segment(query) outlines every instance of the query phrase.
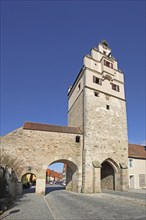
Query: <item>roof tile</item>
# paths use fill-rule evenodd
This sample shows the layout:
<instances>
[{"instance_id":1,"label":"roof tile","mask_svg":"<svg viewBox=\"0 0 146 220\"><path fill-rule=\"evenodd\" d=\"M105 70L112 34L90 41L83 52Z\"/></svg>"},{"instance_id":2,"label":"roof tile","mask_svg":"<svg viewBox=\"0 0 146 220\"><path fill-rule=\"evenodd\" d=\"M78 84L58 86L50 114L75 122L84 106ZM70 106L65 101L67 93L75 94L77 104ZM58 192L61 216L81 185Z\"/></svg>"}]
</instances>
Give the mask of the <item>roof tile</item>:
<instances>
[{"instance_id":1,"label":"roof tile","mask_svg":"<svg viewBox=\"0 0 146 220\"><path fill-rule=\"evenodd\" d=\"M30 122L25 122L23 128L23 129L34 130L43 131L54 132L65 133L78 134L82 134L81 130L79 128L75 127L60 126L47 124L34 123Z\"/></svg>"},{"instance_id":2,"label":"roof tile","mask_svg":"<svg viewBox=\"0 0 146 220\"><path fill-rule=\"evenodd\" d=\"M146 159L146 151L144 146L135 144L129 144L128 153L129 157L138 158Z\"/></svg>"}]
</instances>

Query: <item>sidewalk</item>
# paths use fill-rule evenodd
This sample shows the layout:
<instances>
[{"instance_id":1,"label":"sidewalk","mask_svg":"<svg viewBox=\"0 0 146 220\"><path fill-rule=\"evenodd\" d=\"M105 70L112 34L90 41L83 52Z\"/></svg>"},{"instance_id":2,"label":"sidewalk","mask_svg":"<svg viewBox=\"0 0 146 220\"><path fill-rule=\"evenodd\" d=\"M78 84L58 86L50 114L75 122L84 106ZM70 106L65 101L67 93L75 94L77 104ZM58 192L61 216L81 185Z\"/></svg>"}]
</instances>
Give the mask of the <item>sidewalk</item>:
<instances>
[{"instance_id":1,"label":"sidewalk","mask_svg":"<svg viewBox=\"0 0 146 220\"><path fill-rule=\"evenodd\" d=\"M142 188L144 189L129 189L130 192L142 193L146 194L146 188Z\"/></svg>"},{"instance_id":2,"label":"sidewalk","mask_svg":"<svg viewBox=\"0 0 146 220\"><path fill-rule=\"evenodd\" d=\"M123 197L131 199L139 200L140 202L140 200L145 202L146 200L146 190L144 189L129 189L129 191L123 191L125 192L119 191L103 190L103 193L109 194L110 195Z\"/></svg>"}]
</instances>

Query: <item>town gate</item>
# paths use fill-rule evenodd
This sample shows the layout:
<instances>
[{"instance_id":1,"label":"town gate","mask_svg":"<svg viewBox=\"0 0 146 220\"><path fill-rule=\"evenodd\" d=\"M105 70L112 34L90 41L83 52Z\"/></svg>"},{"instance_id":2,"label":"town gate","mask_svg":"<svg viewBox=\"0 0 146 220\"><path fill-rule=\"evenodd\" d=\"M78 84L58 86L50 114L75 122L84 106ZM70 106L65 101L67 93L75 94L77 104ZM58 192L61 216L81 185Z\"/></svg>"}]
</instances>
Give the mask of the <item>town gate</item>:
<instances>
[{"instance_id":1,"label":"town gate","mask_svg":"<svg viewBox=\"0 0 146 220\"><path fill-rule=\"evenodd\" d=\"M2 137L2 147L9 153L22 159L25 165L25 169L23 171L23 175L29 168L37 176L36 192L40 193L44 193L45 189L45 178L47 166L54 162L58 161L67 163L68 182L67 189L77 192L89 193L98 192L102 189L121 190L123 191L128 190L128 139L127 130L126 103L124 85L124 76L121 70L119 70L117 61L112 55L111 50L106 41L102 41L99 45L91 50L91 55L86 55L83 61L83 65L75 81L68 91L68 127L49 125L44 125L36 123L25 123L24 126Z\"/></svg>"},{"instance_id":2,"label":"town gate","mask_svg":"<svg viewBox=\"0 0 146 220\"><path fill-rule=\"evenodd\" d=\"M23 169L19 179L21 182L21 177L27 173L32 173L36 175L36 193L45 193L46 175L46 171L48 166L56 162L61 162L67 165L66 175L67 174L66 178L67 184L66 189L72 191L77 192L81 192L82 182L82 134L80 129L76 128L60 126L48 125L26 122L24 126L6 135L2 139L2 149L10 155L18 158L21 162Z\"/></svg>"}]
</instances>

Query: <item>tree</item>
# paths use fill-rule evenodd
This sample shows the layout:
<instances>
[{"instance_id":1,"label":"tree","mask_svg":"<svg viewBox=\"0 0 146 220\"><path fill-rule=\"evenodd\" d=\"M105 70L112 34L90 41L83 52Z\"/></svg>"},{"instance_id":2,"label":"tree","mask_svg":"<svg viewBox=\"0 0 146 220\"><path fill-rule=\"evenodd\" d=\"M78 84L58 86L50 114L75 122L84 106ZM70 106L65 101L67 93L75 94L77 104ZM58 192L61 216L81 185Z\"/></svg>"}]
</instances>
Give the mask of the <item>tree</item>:
<instances>
[{"instance_id":1,"label":"tree","mask_svg":"<svg viewBox=\"0 0 146 220\"><path fill-rule=\"evenodd\" d=\"M11 170L15 171L16 176L19 177L17 176L21 175L21 173L24 167L23 162L19 159L14 156L10 155L6 152L5 151L1 151L0 154L0 166L4 166L2 167L8 166L6 167L13 169Z\"/></svg>"}]
</instances>

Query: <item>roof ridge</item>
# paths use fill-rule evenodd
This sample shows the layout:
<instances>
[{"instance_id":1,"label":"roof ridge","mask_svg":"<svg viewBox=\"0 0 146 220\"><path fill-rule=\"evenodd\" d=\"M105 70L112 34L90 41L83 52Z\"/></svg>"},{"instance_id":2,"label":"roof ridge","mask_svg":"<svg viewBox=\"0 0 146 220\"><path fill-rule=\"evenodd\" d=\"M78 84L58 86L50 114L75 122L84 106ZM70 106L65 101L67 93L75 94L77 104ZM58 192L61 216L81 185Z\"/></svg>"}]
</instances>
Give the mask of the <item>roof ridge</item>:
<instances>
[{"instance_id":1,"label":"roof ridge","mask_svg":"<svg viewBox=\"0 0 146 220\"><path fill-rule=\"evenodd\" d=\"M50 124L37 122L31 122L27 121L23 123L25 124L22 126L25 126L27 124L32 124L37 125L37 124L41 125L45 125L48 126L46 125L57 127L61 127L74 128L78 128L80 131L80 128L78 127L68 126L62 125Z\"/></svg>"}]
</instances>

